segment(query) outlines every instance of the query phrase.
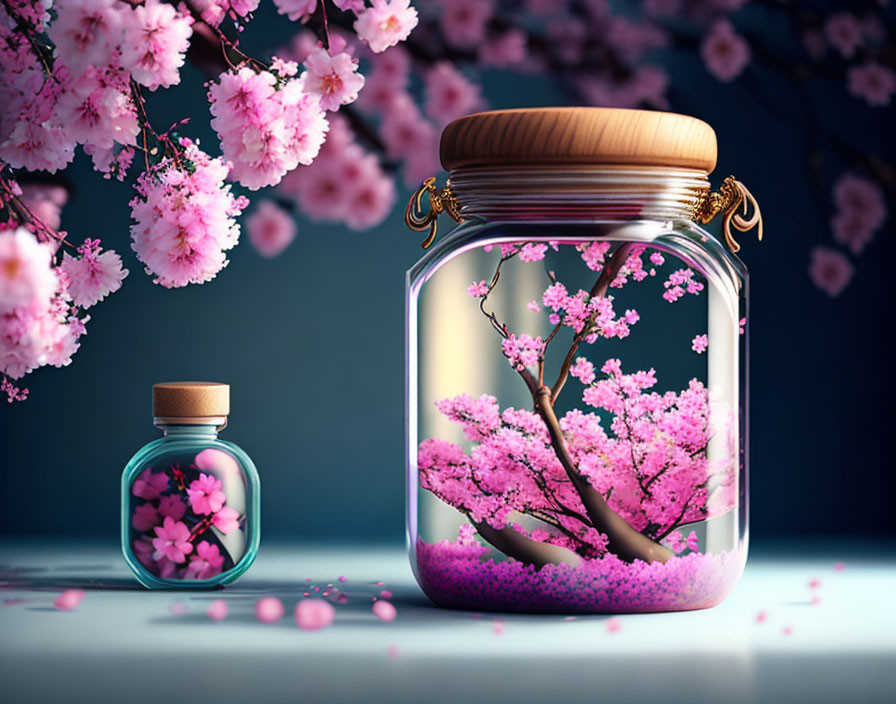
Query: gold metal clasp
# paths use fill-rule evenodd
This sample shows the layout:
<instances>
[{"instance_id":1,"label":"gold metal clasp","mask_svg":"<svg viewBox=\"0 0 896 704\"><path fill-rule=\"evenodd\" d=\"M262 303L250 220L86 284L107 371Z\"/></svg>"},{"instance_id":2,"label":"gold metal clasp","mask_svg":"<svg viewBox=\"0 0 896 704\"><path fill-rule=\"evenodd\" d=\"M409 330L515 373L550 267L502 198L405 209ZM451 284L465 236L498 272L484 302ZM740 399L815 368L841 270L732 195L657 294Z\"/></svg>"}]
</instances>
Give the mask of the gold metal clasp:
<instances>
[{"instance_id":1,"label":"gold metal clasp","mask_svg":"<svg viewBox=\"0 0 896 704\"><path fill-rule=\"evenodd\" d=\"M427 249L435 240L437 229L437 219L444 211L455 221L460 222L459 206L457 200L451 191L450 182L440 190L435 186L436 178L430 177L424 181L422 185L414 194L409 201L405 212L405 223L410 229L420 232L428 230L428 235L421 245L423 249ZM427 193L429 197L429 208L424 210L423 197Z\"/></svg>"},{"instance_id":2,"label":"gold metal clasp","mask_svg":"<svg viewBox=\"0 0 896 704\"><path fill-rule=\"evenodd\" d=\"M732 176L728 176L722 183L717 192L706 191L700 198L694 208L694 219L703 224L708 224L719 212L723 213L723 229L727 245L735 253L740 250L740 246L732 234L730 226L741 232L746 232L756 227L758 240L763 240L763 223L760 209L755 198L743 184ZM743 214L736 212L743 204Z\"/></svg>"}]
</instances>

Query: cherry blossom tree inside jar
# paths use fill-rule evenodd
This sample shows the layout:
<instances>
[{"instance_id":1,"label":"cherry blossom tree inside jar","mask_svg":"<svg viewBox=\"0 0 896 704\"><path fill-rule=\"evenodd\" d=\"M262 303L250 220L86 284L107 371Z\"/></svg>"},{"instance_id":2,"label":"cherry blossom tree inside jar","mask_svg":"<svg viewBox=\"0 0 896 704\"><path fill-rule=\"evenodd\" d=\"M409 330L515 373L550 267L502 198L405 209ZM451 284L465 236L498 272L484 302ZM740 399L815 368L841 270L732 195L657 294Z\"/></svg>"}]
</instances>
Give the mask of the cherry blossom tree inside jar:
<instances>
[{"instance_id":1,"label":"cherry blossom tree inside jar","mask_svg":"<svg viewBox=\"0 0 896 704\"><path fill-rule=\"evenodd\" d=\"M761 229L761 217L751 192L731 176L712 192L708 176L716 164L716 137L711 127L697 119L669 113L597 108L550 108L479 113L449 123L441 138L441 159L450 176L445 189L428 179L409 202L405 221L414 229L428 232L424 247L435 241L437 216L444 213L461 223L409 270L407 285L407 420L408 528L412 568L422 589L437 604L455 608L549 612L634 612L705 608L720 602L740 577L747 550L747 274L732 230ZM721 215L724 237L718 238L700 226Z\"/></svg>"},{"instance_id":2,"label":"cherry blossom tree inside jar","mask_svg":"<svg viewBox=\"0 0 896 704\"><path fill-rule=\"evenodd\" d=\"M208 588L232 582L249 568L255 558L259 543L260 519L260 484L255 466L246 453L234 444L217 438L218 432L226 426L229 413L229 385L198 382L159 383L153 387L154 424L165 434L139 450L125 467L122 478L122 547L125 558L138 580L148 588Z\"/></svg>"}]
</instances>

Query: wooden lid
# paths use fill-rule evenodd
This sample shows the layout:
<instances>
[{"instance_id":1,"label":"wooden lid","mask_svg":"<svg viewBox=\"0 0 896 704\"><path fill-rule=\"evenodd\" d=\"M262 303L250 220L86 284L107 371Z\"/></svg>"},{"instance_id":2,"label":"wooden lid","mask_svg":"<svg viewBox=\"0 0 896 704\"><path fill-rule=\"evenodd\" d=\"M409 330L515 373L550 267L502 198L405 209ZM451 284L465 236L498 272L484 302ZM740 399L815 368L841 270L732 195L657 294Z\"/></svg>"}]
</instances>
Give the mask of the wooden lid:
<instances>
[{"instance_id":1,"label":"wooden lid","mask_svg":"<svg viewBox=\"0 0 896 704\"><path fill-rule=\"evenodd\" d=\"M688 168L711 172L716 165L717 147L715 133L707 123L689 116L663 112L609 108L559 107L489 111L460 118L447 125L441 137L440 155L442 164L449 171L459 168L509 165L518 166L622 165Z\"/></svg>"},{"instance_id":2,"label":"wooden lid","mask_svg":"<svg viewBox=\"0 0 896 704\"><path fill-rule=\"evenodd\" d=\"M229 415L229 385L210 382L171 382L153 385L153 416L159 418L165 417L170 418L220 417Z\"/></svg>"}]
</instances>

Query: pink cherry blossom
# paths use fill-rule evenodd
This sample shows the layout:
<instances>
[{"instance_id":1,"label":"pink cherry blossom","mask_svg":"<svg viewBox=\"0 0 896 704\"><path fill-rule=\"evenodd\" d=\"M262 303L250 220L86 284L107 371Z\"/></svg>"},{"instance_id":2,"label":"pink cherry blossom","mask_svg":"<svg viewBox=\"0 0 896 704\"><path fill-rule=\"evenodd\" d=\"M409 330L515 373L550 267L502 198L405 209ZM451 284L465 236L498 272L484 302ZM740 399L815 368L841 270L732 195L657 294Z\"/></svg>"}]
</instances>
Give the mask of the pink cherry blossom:
<instances>
[{"instance_id":1,"label":"pink cherry blossom","mask_svg":"<svg viewBox=\"0 0 896 704\"><path fill-rule=\"evenodd\" d=\"M493 0L439 0L439 18L442 34L449 45L461 48L475 47L481 44L486 38L486 24L493 14L494 8Z\"/></svg>"},{"instance_id":2,"label":"pink cherry blossom","mask_svg":"<svg viewBox=\"0 0 896 704\"><path fill-rule=\"evenodd\" d=\"M371 0L371 6L358 13L357 19L354 24L354 29L358 36L369 45L372 52L379 53L400 42L405 40L416 25L418 21L417 11L410 6L410 0Z\"/></svg>"},{"instance_id":3,"label":"pink cherry blossom","mask_svg":"<svg viewBox=\"0 0 896 704\"><path fill-rule=\"evenodd\" d=\"M873 61L869 61L861 65L850 68L847 73L848 88L850 93L857 97L862 98L871 106L881 107L889 105L892 97L896 90L896 72Z\"/></svg>"},{"instance_id":4,"label":"pink cherry blossom","mask_svg":"<svg viewBox=\"0 0 896 704\"><path fill-rule=\"evenodd\" d=\"M834 202L839 214L862 223L865 228L872 233L880 228L886 220L888 213L884 195L879 185L873 181L848 172L841 175L835 182L832 193Z\"/></svg>"},{"instance_id":5,"label":"pink cherry blossom","mask_svg":"<svg viewBox=\"0 0 896 704\"><path fill-rule=\"evenodd\" d=\"M56 55L76 76L83 72L88 65L102 66L113 63L113 57L122 40L122 15L129 10L128 6L112 0L58 0L54 4L57 17L49 26L48 33L56 48Z\"/></svg>"},{"instance_id":6,"label":"pink cherry blossom","mask_svg":"<svg viewBox=\"0 0 896 704\"><path fill-rule=\"evenodd\" d=\"M578 357L570 367L569 374L575 378L577 378L585 385L589 385L593 383L596 378L593 363L582 357Z\"/></svg>"},{"instance_id":7,"label":"pink cherry blossom","mask_svg":"<svg viewBox=\"0 0 896 704\"><path fill-rule=\"evenodd\" d=\"M211 602L206 611L209 618L214 621L224 620L228 614L228 607L227 602L221 599L216 599Z\"/></svg>"},{"instance_id":8,"label":"pink cherry blossom","mask_svg":"<svg viewBox=\"0 0 896 704\"><path fill-rule=\"evenodd\" d=\"M18 120L6 139L0 145L0 158L13 168L23 168L30 171L42 170L52 173L67 166L74 157L75 142L62 127L52 124L48 119L42 122L36 122L32 119L24 118Z\"/></svg>"},{"instance_id":9,"label":"pink cherry blossom","mask_svg":"<svg viewBox=\"0 0 896 704\"><path fill-rule=\"evenodd\" d=\"M320 0L274 0L274 3L278 10L279 14L286 15L290 20L295 21L302 20L312 14L320 3Z\"/></svg>"},{"instance_id":10,"label":"pink cherry blossom","mask_svg":"<svg viewBox=\"0 0 896 704\"><path fill-rule=\"evenodd\" d=\"M59 230L61 223L61 210L68 200L68 191L65 187L47 183L28 183L22 185L22 200L32 213L45 225L53 230Z\"/></svg>"},{"instance_id":11,"label":"pink cherry blossom","mask_svg":"<svg viewBox=\"0 0 896 704\"><path fill-rule=\"evenodd\" d=\"M751 55L749 46L743 38L737 34L729 21L723 19L715 22L701 44L701 54L708 69L717 79L723 82L730 82L740 75L749 62Z\"/></svg>"},{"instance_id":12,"label":"pink cherry blossom","mask_svg":"<svg viewBox=\"0 0 896 704\"><path fill-rule=\"evenodd\" d=\"M346 52L331 54L320 45L310 52L304 63L306 70L304 78L304 88L319 97L321 107L332 112L341 106L354 102L365 83L364 78L357 70L359 62Z\"/></svg>"},{"instance_id":13,"label":"pink cherry blossom","mask_svg":"<svg viewBox=\"0 0 896 704\"><path fill-rule=\"evenodd\" d=\"M541 308L536 300L532 300L527 303L527 309L531 311L536 313L540 312Z\"/></svg>"},{"instance_id":14,"label":"pink cherry blossom","mask_svg":"<svg viewBox=\"0 0 896 704\"><path fill-rule=\"evenodd\" d=\"M66 589L53 600L53 604L57 609L67 611L75 610L80 604L86 593L83 589Z\"/></svg>"},{"instance_id":15,"label":"pink cherry blossom","mask_svg":"<svg viewBox=\"0 0 896 704\"><path fill-rule=\"evenodd\" d=\"M543 260L548 248L548 244L536 243L525 243L522 247L519 253L519 260L526 262L534 262Z\"/></svg>"},{"instance_id":16,"label":"pink cherry blossom","mask_svg":"<svg viewBox=\"0 0 896 704\"><path fill-rule=\"evenodd\" d=\"M523 64L527 57L528 35L519 28L512 28L494 37L491 37L479 44L478 59L481 64L498 68L509 68Z\"/></svg>"},{"instance_id":17,"label":"pink cherry blossom","mask_svg":"<svg viewBox=\"0 0 896 704\"><path fill-rule=\"evenodd\" d=\"M693 551L697 551L699 547L698 540L696 533L697 532L691 531L688 536L686 542L686 546L689 550Z\"/></svg>"},{"instance_id":18,"label":"pink cherry blossom","mask_svg":"<svg viewBox=\"0 0 896 704\"><path fill-rule=\"evenodd\" d=\"M153 557L154 550L152 544L151 539L147 537L142 537L132 542L132 546L133 554L140 563L148 569L153 570L156 568L155 561Z\"/></svg>"},{"instance_id":19,"label":"pink cherry blossom","mask_svg":"<svg viewBox=\"0 0 896 704\"><path fill-rule=\"evenodd\" d=\"M193 551L193 545L189 542L190 536L190 530L183 522L175 521L170 517L165 517L162 525L154 528L156 536L151 542L154 549L153 557L156 561L164 558L173 563L180 564L186 561L186 556Z\"/></svg>"},{"instance_id":20,"label":"pink cherry blossom","mask_svg":"<svg viewBox=\"0 0 896 704\"><path fill-rule=\"evenodd\" d=\"M212 516L212 525L216 527L223 534L227 534L239 528L239 513L234 509L225 505Z\"/></svg>"},{"instance_id":21,"label":"pink cherry blossom","mask_svg":"<svg viewBox=\"0 0 896 704\"><path fill-rule=\"evenodd\" d=\"M664 544L675 553L678 554L682 553L687 547L686 541L679 530L675 530L666 537Z\"/></svg>"},{"instance_id":22,"label":"pink cherry blossom","mask_svg":"<svg viewBox=\"0 0 896 704\"><path fill-rule=\"evenodd\" d=\"M840 12L831 15L824 24L824 31L828 40L840 53L846 59L852 58L856 51L861 45L863 40L861 26L857 18L849 12Z\"/></svg>"},{"instance_id":23,"label":"pink cherry blossom","mask_svg":"<svg viewBox=\"0 0 896 704\"><path fill-rule=\"evenodd\" d=\"M176 521L180 520L185 514L187 507L184 501L177 495L170 495L161 497L158 510L159 514L164 517L170 517Z\"/></svg>"},{"instance_id":24,"label":"pink cherry blossom","mask_svg":"<svg viewBox=\"0 0 896 704\"><path fill-rule=\"evenodd\" d=\"M540 336L533 338L526 334L517 335L512 334L502 341L502 349L510 364L516 368L520 368L533 366L537 364L543 353L544 345L542 338Z\"/></svg>"},{"instance_id":25,"label":"pink cherry blossom","mask_svg":"<svg viewBox=\"0 0 896 704\"><path fill-rule=\"evenodd\" d=\"M380 111L385 112L384 117L390 113L389 109L398 97L407 95L407 89L411 67L411 58L407 50L403 46L399 45L388 49L382 53L374 55L371 59L372 68L366 77L365 85L359 96L356 104L361 109L369 112ZM413 101L409 100L409 105L415 112L419 113Z\"/></svg>"},{"instance_id":26,"label":"pink cherry blossom","mask_svg":"<svg viewBox=\"0 0 896 704\"><path fill-rule=\"evenodd\" d=\"M394 621L397 615L397 610L395 606L387 600L379 599L373 603L372 608L373 614L378 617L381 621L388 622Z\"/></svg>"},{"instance_id":27,"label":"pink cherry blossom","mask_svg":"<svg viewBox=\"0 0 896 704\"><path fill-rule=\"evenodd\" d=\"M480 281L471 283L467 290L469 295L475 298L480 298L486 295L489 291L489 287L485 279Z\"/></svg>"},{"instance_id":28,"label":"pink cherry blossom","mask_svg":"<svg viewBox=\"0 0 896 704\"><path fill-rule=\"evenodd\" d=\"M825 246L817 245L810 251L809 276L815 285L833 298L839 296L849 284L854 274L854 268L846 256L835 250Z\"/></svg>"},{"instance_id":29,"label":"pink cherry blossom","mask_svg":"<svg viewBox=\"0 0 896 704\"><path fill-rule=\"evenodd\" d=\"M0 313L9 312L18 306L32 301L44 307L49 306L50 300L58 285L57 275L51 267L52 249L47 245L39 242L35 236L22 227L0 233Z\"/></svg>"},{"instance_id":30,"label":"pink cherry blossom","mask_svg":"<svg viewBox=\"0 0 896 704\"><path fill-rule=\"evenodd\" d=\"M330 134L320 154L311 166L288 173L278 191L283 195L294 198L303 211L314 219L341 222L356 230L377 225L389 214L396 198L394 181L385 175L377 158L357 144L344 120L337 115Z\"/></svg>"},{"instance_id":31,"label":"pink cherry blossom","mask_svg":"<svg viewBox=\"0 0 896 704\"><path fill-rule=\"evenodd\" d=\"M708 334L696 335L692 341L692 348L694 352L701 354L707 350L708 344Z\"/></svg>"},{"instance_id":32,"label":"pink cherry blossom","mask_svg":"<svg viewBox=\"0 0 896 704\"><path fill-rule=\"evenodd\" d=\"M137 118L137 111L132 101L126 72L116 68L100 68L91 66L80 76L58 100L55 110L55 120L58 124L65 125L68 135L80 143L86 143L105 150L111 149L116 143L124 145L135 145L140 130Z\"/></svg>"},{"instance_id":33,"label":"pink cherry blossom","mask_svg":"<svg viewBox=\"0 0 896 704\"><path fill-rule=\"evenodd\" d=\"M855 255L861 254L864 249L873 239L874 231L868 224L867 220L862 215L839 212L830 219L834 240L847 247Z\"/></svg>"},{"instance_id":34,"label":"pink cherry blossom","mask_svg":"<svg viewBox=\"0 0 896 704\"><path fill-rule=\"evenodd\" d=\"M226 494L221 490L222 482L213 476L201 472L199 478L191 482L187 492L192 509L197 515L206 515L215 513L221 510L226 500Z\"/></svg>"},{"instance_id":35,"label":"pink cherry blossom","mask_svg":"<svg viewBox=\"0 0 896 704\"><path fill-rule=\"evenodd\" d=\"M334 607L326 600L319 598L307 598L299 601L295 608L294 615L296 624L301 630L313 631L325 628L332 624L334 619L335 611Z\"/></svg>"},{"instance_id":36,"label":"pink cherry blossom","mask_svg":"<svg viewBox=\"0 0 896 704\"><path fill-rule=\"evenodd\" d=\"M223 73L209 88L210 107L213 117L211 124L220 138L223 155L232 163L230 176L251 190L278 184L285 174L302 164L308 165L317 156L329 126L318 96L307 91L302 78L279 78L269 71L256 72L246 66Z\"/></svg>"},{"instance_id":37,"label":"pink cherry blossom","mask_svg":"<svg viewBox=\"0 0 896 704\"><path fill-rule=\"evenodd\" d=\"M133 512L131 520L131 524L133 528L140 532L145 532L159 523L160 518L158 509L151 503L145 503L136 507Z\"/></svg>"},{"instance_id":38,"label":"pink cherry blossom","mask_svg":"<svg viewBox=\"0 0 896 704\"><path fill-rule=\"evenodd\" d=\"M401 93L395 96L382 118L380 126L380 133L386 148L387 155L392 158L405 160L405 182L410 186L416 186L423 180L439 170L438 159L438 134L433 125L423 117L410 95L406 93Z\"/></svg>"},{"instance_id":39,"label":"pink cherry blossom","mask_svg":"<svg viewBox=\"0 0 896 704\"><path fill-rule=\"evenodd\" d=\"M231 3L227 0L191 0L190 5L194 13L197 13L201 19L211 27L217 27L222 21L226 15Z\"/></svg>"},{"instance_id":40,"label":"pink cherry blossom","mask_svg":"<svg viewBox=\"0 0 896 704\"><path fill-rule=\"evenodd\" d=\"M136 223L131 226L132 246L138 257L155 277L155 282L168 288L209 281L227 264L226 252L238 242L239 228L235 220L247 203L243 198L235 198L224 181L228 171L228 165L219 158L212 159L194 144L187 141L182 159L164 159L156 166L140 175L136 187L138 195L131 202L132 216ZM189 169L182 168L189 163Z\"/></svg>"},{"instance_id":41,"label":"pink cherry blossom","mask_svg":"<svg viewBox=\"0 0 896 704\"><path fill-rule=\"evenodd\" d=\"M281 619L285 614L285 608L282 602L279 598L271 596L272 597L264 597L258 600L255 605L255 612L257 620L263 623L275 623Z\"/></svg>"},{"instance_id":42,"label":"pink cherry blossom","mask_svg":"<svg viewBox=\"0 0 896 704\"><path fill-rule=\"evenodd\" d=\"M123 280L129 274L128 270L123 269L120 256L112 250L101 252L100 241L88 239L77 250L81 256L77 258L65 253L60 267L68 278L68 291L74 303L83 308L88 308L102 300L109 294L119 289Z\"/></svg>"},{"instance_id":43,"label":"pink cherry blossom","mask_svg":"<svg viewBox=\"0 0 896 704\"><path fill-rule=\"evenodd\" d=\"M365 6L364 0L333 0L333 4L343 11L351 11L357 14L359 12L363 10Z\"/></svg>"},{"instance_id":44,"label":"pink cherry blossom","mask_svg":"<svg viewBox=\"0 0 896 704\"><path fill-rule=\"evenodd\" d=\"M469 114L484 106L484 102L480 95L479 87L469 80L450 63L446 61L440 61L426 74L425 91L425 113L439 125L444 125L456 118Z\"/></svg>"},{"instance_id":45,"label":"pink cherry blossom","mask_svg":"<svg viewBox=\"0 0 896 704\"><path fill-rule=\"evenodd\" d=\"M157 498L169 487L169 480L164 471L155 472L148 468L143 471L134 482L130 491L136 496L148 500L152 500Z\"/></svg>"},{"instance_id":46,"label":"pink cherry blossom","mask_svg":"<svg viewBox=\"0 0 896 704\"><path fill-rule=\"evenodd\" d=\"M134 7L128 12L123 13L124 35L121 47L121 63L131 74L136 82L152 90L178 84L180 80L179 69L183 65L192 30L192 18L187 14L181 14L174 6L155 0L146 0L145 4Z\"/></svg>"},{"instance_id":47,"label":"pink cherry blossom","mask_svg":"<svg viewBox=\"0 0 896 704\"><path fill-rule=\"evenodd\" d=\"M0 372L15 379L41 366L48 365L59 367L69 364L72 356L78 349L80 336L86 331L85 324L89 319L77 317L77 309L73 308L65 290L65 277L59 277L59 288L48 302L35 298L23 303L9 311L0 311Z\"/></svg>"},{"instance_id":48,"label":"pink cherry blossom","mask_svg":"<svg viewBox=\"0 0 896 704\"><path fill-rule=\"evenodd\" d=\"M246 225L250 241L258 253L265 257L275 257L281 253L292 243L297 233L297 227L294 219L288 212L271 200L263 200L258 203L255 209L246 221Z\"/></svg>"},{"instance_id":49,"label":"pink cherry blossom","mask_svg":"<svg viewBox=\"0 0 896 704\"><path fill-rule=\"evenodd\" d=\"M184 579L208 579L221 573L224 561L224 557L220 552L218 546L203 540L196 545L195 552L191 558L186 570Z\"/></svg>"}]
</instances>

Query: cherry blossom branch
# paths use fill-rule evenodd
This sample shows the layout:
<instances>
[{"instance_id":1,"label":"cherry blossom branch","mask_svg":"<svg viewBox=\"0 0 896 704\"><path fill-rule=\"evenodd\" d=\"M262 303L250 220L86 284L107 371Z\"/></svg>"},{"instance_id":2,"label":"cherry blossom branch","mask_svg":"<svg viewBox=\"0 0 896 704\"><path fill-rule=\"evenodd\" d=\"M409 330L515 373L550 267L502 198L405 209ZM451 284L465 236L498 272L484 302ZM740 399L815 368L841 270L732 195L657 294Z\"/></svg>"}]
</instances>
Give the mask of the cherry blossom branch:
<instances>
[{"instance_id":1,"label":"cherry blossom branch","mask_svg":"<svg viewBox=\"0 0 896 704\"><path fill-rule=\"evenodd\" d=\"M35 28L18 14L13 9L7 0L0 0L6 13L13 19L16 25L16 29L25 37L31 47L34 54L43 67L45 80L57 80L53 74L52 68L49 63L47 58L44 53L44 48L34 39Z\"/></svg>"},{"instance_id":2,"label":"cherry blossom branch","mask_svg":"<svg viewBox=\"0 0 896 704\"><path fill-rule=\"evenodd\" d=\"M646 562L665 562L673 556L672 552L630 526L627 521L614 511L603 497L580 472L569 450L554 408L553 388L539 382L527 367L518 363L514 368L527 386L533 399L534 409L547 428L552 448L584 507L592 527L608 537L607 549L622 559L628 561L640 559ZM608 260L591 290L591 296L604 295L609 286L617 276L634 244L627 243L619 246ZM484 302L497 283L505 257L501 257L486 293L480 300L480 308L502 337L509 337L508 327L500 321L494 313L485 311ZM571 348L573 357L585 333Z\"/></svg>"},{"instance_id":3,"label":"cherry blossom branch","mask_svg":"<svg viewBox=\"0 0 896 704\"><path fill-rule=\"evenodd\" d=\"M577 553L557 545L535 541L525 536L509 525L499 530L494 528L483 522L478 522L470 518L472 525L483 538L501 552L526 564L532 564L537 570L548 564L565 564L577 567L582 558Z\"/></svg>"},{"instance_id":4,"label":"cherry blossom branch","mask_svg":"<svg viewBox=\"0 0 896 704\"><path fill-rule=\"evenodd\" d=\"M618 246L606 262L602 271L589 293L590 298L603 297L625 263L634 244L623 244ZM590 315L581 331L575 335L558 374L557 379L551 389L550 401L553 406L568 378L570 368L581 343L590 333L598 312L596 311Z\"/></svg>"},{"instance_id":5,"label":"cherry blossom branch","mask_svg":"<svg viewBox=\"0 0 896 704\"><path fill-rule=\"evenodd\" d=\"M5 207L11 219L22 225L31 226L37 234L53 239L75 250L75 246L67 240L63 233L58 232L48 225L27 206L17 194L12 184L0 172L0 205Z\"/></svg>"}]
</instances>

